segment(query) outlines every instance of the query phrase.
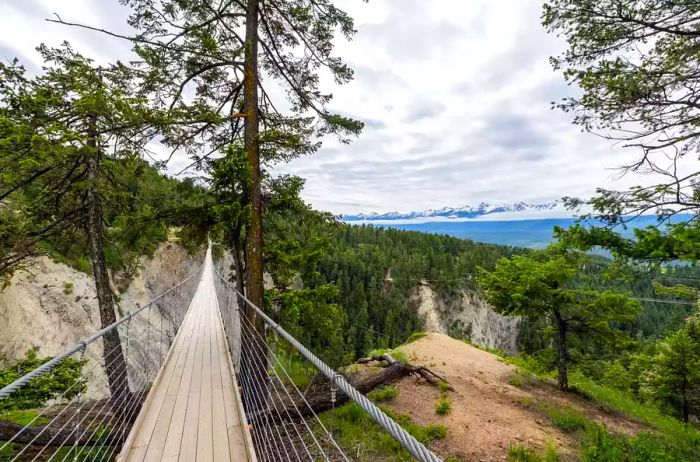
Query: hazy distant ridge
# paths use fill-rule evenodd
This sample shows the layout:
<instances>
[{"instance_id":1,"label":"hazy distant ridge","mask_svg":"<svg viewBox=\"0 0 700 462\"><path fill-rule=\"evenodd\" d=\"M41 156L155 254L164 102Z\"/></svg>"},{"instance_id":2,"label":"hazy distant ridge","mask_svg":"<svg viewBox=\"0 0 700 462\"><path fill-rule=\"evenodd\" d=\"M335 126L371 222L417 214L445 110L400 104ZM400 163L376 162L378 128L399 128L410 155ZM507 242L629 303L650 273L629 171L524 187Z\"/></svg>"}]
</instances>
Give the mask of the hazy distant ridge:
<instances>
[{"instance_id":1,"label":"hazy distant ridge","mask_svg":"<svg viewBox=\"0 0 700 462\"><path fill-rule=\"evenodd\" d=\"M456 208L446 207L437 210L431 209L406 213L392 212L381 214L375 212L367 214L362 213L342 216L345 221L383 221L440 218L447 220L454 219L498 218L507 216L513 219L523 219L535 217L571 217L570 213L559 200L545 203L535 204L522 202L512 203L502 203L492 204L483 202L475 206L468 205Z\"/></svg>"}]
</instances>

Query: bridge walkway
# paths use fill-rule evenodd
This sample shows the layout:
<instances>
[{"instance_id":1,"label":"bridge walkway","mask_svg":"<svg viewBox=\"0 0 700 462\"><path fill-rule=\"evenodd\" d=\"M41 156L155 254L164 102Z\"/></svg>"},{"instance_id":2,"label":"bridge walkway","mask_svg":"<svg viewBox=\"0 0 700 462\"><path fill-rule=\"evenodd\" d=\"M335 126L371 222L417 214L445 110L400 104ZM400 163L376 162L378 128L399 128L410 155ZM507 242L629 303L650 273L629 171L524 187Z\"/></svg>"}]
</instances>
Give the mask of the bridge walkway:
<instances>
[{"instance_id":1,"label":"bridge walkway","mask_svg":"<svg viewBox=\"0 0 700 462\"><path fill-rule=\"evenodd\" d=\"M256 461L253 446L246 426L237 384L227 347L215 289L212 259L210 249L207 254L201 279L186 316L166 360L153 385L120 455L117 460L123 462L177 461L185 462L198 461Z\"/></svg>"}]
</instances>

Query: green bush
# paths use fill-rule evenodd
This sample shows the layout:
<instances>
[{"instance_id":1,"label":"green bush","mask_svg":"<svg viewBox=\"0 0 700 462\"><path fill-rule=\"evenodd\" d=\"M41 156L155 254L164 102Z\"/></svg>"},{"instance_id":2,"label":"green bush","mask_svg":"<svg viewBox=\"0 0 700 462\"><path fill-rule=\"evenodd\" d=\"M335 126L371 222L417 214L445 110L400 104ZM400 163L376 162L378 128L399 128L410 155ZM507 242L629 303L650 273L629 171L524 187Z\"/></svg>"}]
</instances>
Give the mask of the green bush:
<instances>
[{"instance_id":1,"label":"green bush","mask_svg":"<svg viewBox=\"0 0 700 462\"><path fill-rule=\"evenodd\" d=\"M276 360L273 361L273 370L268 373L271 377L275 375L279 377L280 381L286 385L294 385L298 388L303 389L309 385L317 372L313 365L304 359L294 354L288 354L280 350L275 353Z\"/></svg>"},{"instance_id":2,"label":"green bush","mask_svg":"<svg viewBox=\"0 0 700 462\"><path fill-rule=\"evenodd\" d=\"M513 386L518 387L522 387L526 382L526 377L518 372L512 374L509 378L508 383Z\"/></svg>"},{"instance_id":3,"label":"green bush","mask_svg":"<svg viewBox=\"0 0 700 462\"><path fill-rule=\"evenodd\" d=\"M30 409L40 407L48 400L54 398L68 390L64 398L70 399L85 389L85 382L73 387L80 379L80 369L88 360L81 361L70 358L65 360L51 371L34 379L5 399L0 400L0 411ZM51 359L51 357L36 358L36 350L29 350L26 359L5 369L0 370L0 388L9 384Z\"/></svg>"},{"instance_id":4,"label":"green bush","mask_svg":"<svg viewBox=\"0 0 700 462\"><path fill-rule=\"evenodd\" d=\"M92 275L92 264L89 259L85 256L79 256L72 260L70 264L73 268L88 275Z\"/></svg>"},{"instance_id":5,"label":"green bush","mask_svg":"<svg viewBox=\"0 0 700 462\"><path fill-rule=\"evenodd\" d=\"M556 371L552 369L551 362L544 353L538 356L528 355L523 353L519 356L502 356L503 362L515 365L519 368L532 374L541 379L551 379L556 377Z\"/></svg>"},{"instance_id":6,"label":"green bush","mask_svg":"<svg viewBox=\"0 0 700 462\"><path fill-rule=\"evenodd\" d=\"M435 412L439 415L443 416L448 414L450 413L452 408L451 403L449 399L443 397L439 399L435 407Z\"/></svg>"},{"instance_id":7,"label":"green bush","mask_svg":"<svg viewBox=\"0 0 700 462\"><path fill-rule=\"evenodd\" d=\"M389 354L396 360L403 363L409 363L408 356L404 352L396 349L392 350L386 349L377 349L372 351L367 355L371 357L380 356L385 354Z\"/></svg>"}]
</instances>

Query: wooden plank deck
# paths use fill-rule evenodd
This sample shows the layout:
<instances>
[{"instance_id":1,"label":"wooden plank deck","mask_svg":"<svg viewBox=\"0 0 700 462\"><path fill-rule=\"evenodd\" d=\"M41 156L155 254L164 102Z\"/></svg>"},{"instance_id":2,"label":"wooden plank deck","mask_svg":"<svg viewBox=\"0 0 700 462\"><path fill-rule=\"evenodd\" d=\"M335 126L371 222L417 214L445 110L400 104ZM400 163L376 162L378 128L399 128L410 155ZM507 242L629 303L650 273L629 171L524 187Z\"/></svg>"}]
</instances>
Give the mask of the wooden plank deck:
<instances>
[{"instance_id":1,"label":"wooden plank deck","mask_svg":"<svg viewBox=\"0 0 700 462\"><path fill-rule=\"evenodd\" d=\"M118 459L122 462L179 461L183 462L198 461L256 461L251 440L246 427L236 381L231 364L219 311L213 277L211 251L207 251L202 277L187 314L169 352L164 365L154 383Z\"/></svg>"}]
</instances>

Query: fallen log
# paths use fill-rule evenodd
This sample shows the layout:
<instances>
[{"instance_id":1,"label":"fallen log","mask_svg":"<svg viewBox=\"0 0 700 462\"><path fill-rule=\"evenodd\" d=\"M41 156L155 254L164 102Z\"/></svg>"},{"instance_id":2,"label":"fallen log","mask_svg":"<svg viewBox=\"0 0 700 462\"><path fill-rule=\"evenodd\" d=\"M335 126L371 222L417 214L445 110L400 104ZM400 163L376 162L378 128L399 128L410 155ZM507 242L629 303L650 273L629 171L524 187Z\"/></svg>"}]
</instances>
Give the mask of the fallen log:
<instances>
[{"instance_id":1,"label":"fallen log","mask_svg":"<svg viewBox=\"0 0 700 462\"><path fill-rule=\"evenodd\" d=\"M416 366L409 363L403 363L395 359L389 354L382 354L382 355L363 358L357 361L360 364L365 364L373 361L380 362L385 362L390 367L398 364L407 371L407 375L416 375L421 377L430 383L436 386L442 382L447 384L447 381L442 377L431 370L423 366ZM449 383L447 386L449 390L453 390Z\"/></svg>"},{"instance_id":2,"label":"fallen log","mask_svg":"<svg viewBox=\"0 0 700 462\"><path fill-rule=\"evenodd\" d=\"M365 364L374 361L386 364L380 373L361 378L351 383L358 391L364 395L381 386L392 384L407 376L414 375L424 379L432 385L436 386L441 382L447 383L444 378L424 366L417 366L396 360L389 353L383 355L359 359L358 363ZM290 416L294 419L300 416L304 417L329 410L334 406L339 406L347 402L350 398L338 389L335 404L330 399L330 384L327 380L323 385L317 386L312 393L305 395L304 400L300 398L294 400L294 405L287 400L281 405L277 403L278 408L262 414L274 420L286 420L286 416ZM448 390L452 388L448 384Z\"/></svg>"}]
</instances>

